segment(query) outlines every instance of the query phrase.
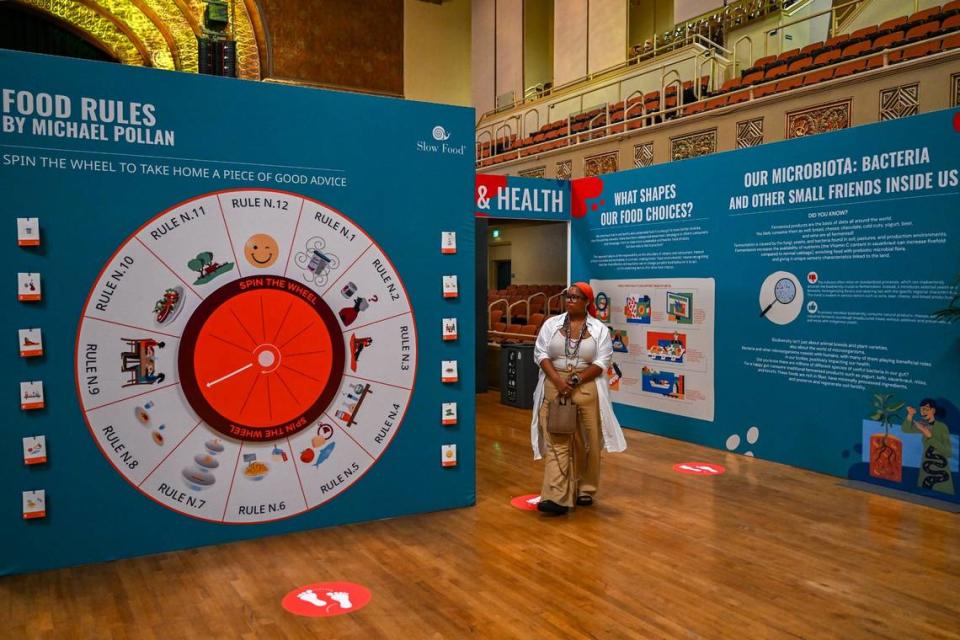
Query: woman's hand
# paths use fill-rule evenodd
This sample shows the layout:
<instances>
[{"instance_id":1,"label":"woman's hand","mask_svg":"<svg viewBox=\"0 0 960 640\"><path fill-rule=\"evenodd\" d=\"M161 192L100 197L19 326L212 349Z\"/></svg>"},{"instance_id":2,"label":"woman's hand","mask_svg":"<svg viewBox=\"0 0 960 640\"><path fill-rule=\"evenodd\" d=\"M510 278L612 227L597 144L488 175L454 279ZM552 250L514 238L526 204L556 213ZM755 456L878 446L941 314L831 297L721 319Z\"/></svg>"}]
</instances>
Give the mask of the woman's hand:
<instances>
[{"instance_id":1,"label":"woman's hand","mask_svg":"<svg viewBox=\"0 0 960 640\"><path fill-rule=\"evenodd\" d=\"M559 376L553 382L553 383L557 390L559 395L564 396L568 396L573 393L574 388L569 383L567 380Z\"/></svg>"}]
</instances>

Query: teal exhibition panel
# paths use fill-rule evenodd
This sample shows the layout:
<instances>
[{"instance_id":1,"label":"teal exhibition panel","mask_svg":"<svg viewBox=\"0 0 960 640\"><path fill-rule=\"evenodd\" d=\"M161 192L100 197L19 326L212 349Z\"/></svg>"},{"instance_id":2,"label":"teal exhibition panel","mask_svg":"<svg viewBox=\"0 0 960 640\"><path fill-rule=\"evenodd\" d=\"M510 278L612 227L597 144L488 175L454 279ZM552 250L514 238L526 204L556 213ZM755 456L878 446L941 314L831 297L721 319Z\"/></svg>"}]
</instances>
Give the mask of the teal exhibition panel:
<instances>
[{"instance_id":1,"label":"teal exhibition panel","mask_svg":"<svg viewBox=\"0 0 960 640\"><path fill-rule=\"evenodd\" d=\"M0 327L6 342L0 481L0 575L44 569L475 504L474 341L473 111L468 109L0 51L0 188L9 244L0 261L10 297Z\"/></svg>"},{"instance_id":2,"label":"teal exhibition panel","mask_svg":"<svg viewBox=\"0 0 960 640\"><path fill-rule=\"evenodd\" d=\"M600 315L613 331L614 359L608 378L618 417L627 426L918 495L957 502L960 415L960 324L944 320L960 313L958 291L960 268L960 114L955 109L573 182L571 268L574 279L591 281Z\"/></svg>"}]
</instances>

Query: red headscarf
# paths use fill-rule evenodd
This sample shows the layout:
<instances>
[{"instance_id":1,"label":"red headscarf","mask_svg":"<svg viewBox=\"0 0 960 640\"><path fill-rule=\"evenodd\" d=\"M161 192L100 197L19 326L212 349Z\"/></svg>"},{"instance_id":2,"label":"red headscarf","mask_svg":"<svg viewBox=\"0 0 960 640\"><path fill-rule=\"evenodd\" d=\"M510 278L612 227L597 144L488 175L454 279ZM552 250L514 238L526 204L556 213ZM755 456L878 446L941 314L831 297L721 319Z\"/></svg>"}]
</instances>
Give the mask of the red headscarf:
<instances>
[{"instance_id":1,"label":"red headscarf","mask_svg":"<svg viewBox=\"0 0 960 640\"><path fill-rule=\"evenodd\" d=\"M597 317L597 310L594 301L594 294L591 286L584 282L577 282L572 284L587 298L586 312L591 316L595 318Z\"/></svg>"}]
</instances>

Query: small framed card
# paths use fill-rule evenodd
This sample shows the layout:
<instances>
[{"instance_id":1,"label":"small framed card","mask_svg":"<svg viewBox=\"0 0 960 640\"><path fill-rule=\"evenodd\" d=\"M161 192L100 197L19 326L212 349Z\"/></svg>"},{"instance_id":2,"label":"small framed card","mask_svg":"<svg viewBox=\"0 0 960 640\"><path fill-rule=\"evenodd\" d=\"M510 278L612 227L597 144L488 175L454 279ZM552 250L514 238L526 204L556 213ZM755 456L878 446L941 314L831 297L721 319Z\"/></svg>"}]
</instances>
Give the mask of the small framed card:
<instances>
[{"instance_id":1,"label":"small framed card","mask_svg":"<svg viewBox=\"0 0 960 640\"><path fill-rule=\"evenodd\" d=\"M44 400L43 385L42 381L24 381L20 383L21 410L35 410L44 408Z\"/></svg>"},{"instance_id":2,"label":"small framed card","mask_svg":"<svg viewBox=\"0 0 960 640\"><path fill-rule=\"evenodd\" d=\"M47 462L47 449L44 435L39 436L26 437L22 438L23 448L24 464L29 465L43 464Z\"/></svg>"},{"instance_id":3,"label":"small framed card","mask_svg":"<svg viewBox=\"0 0 960 640\"><path fill-rule=\"evenodd\" d=\"M442 403L442 424L446 426L457 425L457 403L455 402Z\"/></svg>"},{"instance_id":4,"label":"small framed card","mask_svg":"<svg viewBox=\"0 0 960 640\"><path fill-rule=\"evenodd\" d=\"M41 301L41 279L39 273L28 273L20 272L18 275L18 301Z\"/></svg>"},{"instance_id":5,"label":"small framed card","mask_svg":"<svg viewBox=\"0 0 960 640\"><path fill-rule=\"evenodd\" d=\"M442 467L455 467L457 464L457 459L456 444L447 444L442 446Z\"/></svg>"},{"instance_id":6,"label":"small framed card","mask_svg":"<svg viewBox=\"0 0 960 640\"><path fill-rule=\"evenodd\" d=\"M443 298L458 298L458 280L456 275L445 275L443 278Z\"/></svg>"},{"instance_id":7,"label":"small framed card","mask_svg":"<svg viewBox=\"0 0 960 640\"><path fill-rule=\"evenodd\" d=\"M39 218L17 218L18 235L17 237L19 246L40 246L40 239Z\"/></svg>"},{"instance_id":8,"label":"small framed card","mask_svg":"<svg viewBox=\"0 0 960 640\"><path fill-rule=\"evenodd\" d=\"M454 383L458 381L458 364L456 360L446 360L442 362L442 383Z\"/></svg>"},{"instance_id":9,"label":"small framed card","mask_svg":"<svg viewBox=\"0 0 960 640\"><path fill-rule=\"evenodd\" d=\"M22 492L23 508L23 519L31 519L44 518L46 515L46 507L45 490L36 490L32 491L26 491Z\"/></svg>"},{"instance_id":10,"label":"small framed card","mask_svg":"<svg viewBox=\"0 0 960 640\"><path fill-rule=\"evenodd\" d=\"M457 324L457 318L444 318L442 321L442 339L445 341L454 341L458 339Z\"/></svg>"},{"instance_id":11,"label":"small framed card","mask_svg":"<svg viewBox=\"0 0 960 640\"><path fill-rule=\"evenodd\" d=\"M611 391L618 391L620 387L620 381L622 377L622 373L617 363L613 362L607 371L608 381L608 385Z\"/></svg>"},{"instance_id":12,"label":"small framed card","mask_svg":"<svg viewBox=\"0 0 960 640\"><path fill-rule=\"evenodd\" d=\"M455 254L457 250L456 243L456 232L448 231L442 232L441 251L444 254Z\"/></svg>"},{"instance_id":13,"label":"small framed card","mask_svg":"<svg viewBox=\"0 0 960 640\"><path fill-rule=\"evenodd\" d=\"M42 334L41 329L37 328L21 329L18 332L20 357L38 357L43 355Z\"/></svg>"}]
</instances>

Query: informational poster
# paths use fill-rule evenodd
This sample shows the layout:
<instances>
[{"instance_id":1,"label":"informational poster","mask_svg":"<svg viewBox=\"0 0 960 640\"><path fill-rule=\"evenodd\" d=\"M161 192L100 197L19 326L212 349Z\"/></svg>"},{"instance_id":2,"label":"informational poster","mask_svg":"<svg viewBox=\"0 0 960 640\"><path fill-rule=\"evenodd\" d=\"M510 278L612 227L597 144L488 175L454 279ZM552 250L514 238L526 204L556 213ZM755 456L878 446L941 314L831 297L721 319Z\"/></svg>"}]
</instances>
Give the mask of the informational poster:
<instances>
[{"instance_id":1,"label":"informational poster","mask_svg":"<svg viewBox=\"0 0 960 640\"><path fill-rule=\"evenodd\" d=\"M2 521L7 552L0 552L0 575L474 504L474 327L455 322L472 314L475 234L471 212L473 113L468 109L0 51L0 171L6 208L30 220L18 226L18 243L43 231L43 248L13 247L0 260L22 301L0 328L20 343L6 364L23 381L19 403L0 408L14 447L24 438L24 459L38 460L33 435L43 432L64 454L27 474L26 464L0 469L0 485L24 492L42 486L58 499L42 530ZM458 469L440 471L435 452L445 444L460 444ZM438 424L437 415L451 401L463 412L454 426ZM440 126L448 134L444 146L418 144ZM437 375L448 359L458 363L446 385ZM457 297L443 298L441 274L450 278Z\"/></svg>"},{"instance_id":2,"label":"informational poster","mask_svg":"<svg viewBox=\"0 0 960 640\"><path fill-rule=\"evenodd\" d=\"M668 278L639 280L590 280L591 284L611 333L614 354L608 377L613 402L711 421L714 417L714 314L714 282L712 278Z\"/></svg>"},{"instance_id":3,"label":"informational poster","mask_svg":"<svg viewBox=\"0 0 960 640\"><path fill-rule=\"evenodd\" d=\"M815 470L911 494L958 502L960 443L960 358L956 349L960 324L947 321L960 315L960 217L960 114L953 109L796 140L576 181L572 185L572 278L592 281L600 316L613 330L614 362L608 378L618 418L627 426Z\"/></svg>"}]
</instances>

